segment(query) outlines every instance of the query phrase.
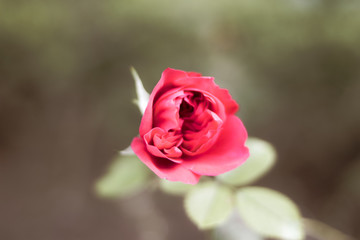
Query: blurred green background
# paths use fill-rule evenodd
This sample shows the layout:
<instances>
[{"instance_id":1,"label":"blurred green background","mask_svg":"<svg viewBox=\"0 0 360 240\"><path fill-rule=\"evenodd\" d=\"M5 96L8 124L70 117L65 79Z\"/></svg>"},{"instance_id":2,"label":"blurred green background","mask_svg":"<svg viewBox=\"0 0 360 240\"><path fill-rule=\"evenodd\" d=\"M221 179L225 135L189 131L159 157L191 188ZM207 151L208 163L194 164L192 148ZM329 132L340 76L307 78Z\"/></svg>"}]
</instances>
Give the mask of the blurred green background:
<instances>
[{"instance_id":1,"label":"blurred green background","mask_svg":"<svg viewBox=\"0 0 360 240\"><path fill-rule=\"evenodd\" d=\"M0 0L0 240L119 239L204 239L203 235L186 217L182 207L182 199L156 192L148 192L120 201L106 201L96 198L93 192L93 183L103 174L117 151L126 147L137 133L141 115L132 100L135 96L134 84L129 69L131 65L136 68L148 91L152 90L164 69L169 67L215 76L217 84L228 89L241 108L239 113L250 135L265 139L274 144L279 154L278 163L268 175L257 183L280 191L291 197L300 207L304 216L317 219L356 237L360 237L360 55L360 1L353 0L225 0L221 1L109 0L100 1L86 0L71 1L67 0Z\"/></svg>"}]
</instances>

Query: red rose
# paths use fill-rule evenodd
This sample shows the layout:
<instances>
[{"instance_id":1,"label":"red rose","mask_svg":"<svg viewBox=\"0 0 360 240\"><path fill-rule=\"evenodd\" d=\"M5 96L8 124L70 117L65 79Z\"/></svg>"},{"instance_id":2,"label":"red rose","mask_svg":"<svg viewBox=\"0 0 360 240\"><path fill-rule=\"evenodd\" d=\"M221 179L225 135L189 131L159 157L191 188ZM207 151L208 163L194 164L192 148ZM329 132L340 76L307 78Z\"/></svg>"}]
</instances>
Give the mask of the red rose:
<instances>
[{"instance_id":1,"label":"red rose","mask_svg":"<svg viewBox=\"0 0 360 240\"><path fill-rule=\"evenodd\" d=\"M172 181L179 181L192 184L197 183L201 175L215 176L236 168L244 162L249 155L248 149L244 144L247 138L247 132L240 119L234 115L238 109L238 105L231 97L228 91L215 84L213 77L204 77L198 73L181 71L168 68L164 71L160 80L151 93L149 101L141 121L139 132L140 136L133 139L131 146L136 155L155 173L160 177Z\"/></svg>"}]
</instances>

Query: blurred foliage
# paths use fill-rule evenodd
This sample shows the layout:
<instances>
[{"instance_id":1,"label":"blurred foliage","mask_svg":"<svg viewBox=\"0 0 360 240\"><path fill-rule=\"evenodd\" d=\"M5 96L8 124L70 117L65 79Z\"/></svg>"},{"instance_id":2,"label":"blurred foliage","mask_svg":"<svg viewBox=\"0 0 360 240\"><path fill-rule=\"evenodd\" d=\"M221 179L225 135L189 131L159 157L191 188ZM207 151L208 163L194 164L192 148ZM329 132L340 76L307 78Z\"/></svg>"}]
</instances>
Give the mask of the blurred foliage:
<instances>
[{"instance_id":1,"label":"blurred foliage","mask_svg":"<svg viewBox=\"0 0 360 240\"><path fill-rule=\"evenodd\" d=\"M244 187L246 188L239 189L236 194L236 204L240 215L246 224L261 235L266 237L270 237L280 239L299 240L305 238L305 232L303 228L301 215L296 204L291 201L288 197L276 191L270 189L259 187Z\"/></svg>"},{"instance_id":2,"label":"blurred foliage","mask_svg":"<svg viewBox=\"0 0 360 240\"><path fill-rule=\"evenodd\" d=\"M181 182L174 182L163 179L163 180L160 181L160 186L161 190L169 194L178 195L180 196L185 194L195 186L189 184L185 184Z\"/></svg>"},{"instance_id":3,"label":"blurred foliage","mask_svg":"<svg viewBox=\"0 0 360 240\"><path fill-rule=\"evenodd\" d=\"M142 162L138 159L136 155L120 152L119 156L113 160L109 169L105 176L98 180L95 186L96 193L100 196L108 198L113 197L126 197L130 196L139 191L145 189L147 186L149 173L150 173L149 169L143 166Z\"/></svg>"},{"instance_id":4,"label":"blurred foliage","mask_svg":"<svg viewBox=\"0 0 360 240\"><path fill-rule=\"evenodd\" d=\"M232 200L232 193L231 189L226 186L217 183L213 181L209 181L204 183L199 183L190 191L185 195L184 204L185 210L190 219L201 229L208 229L213 228L219 225L225 221L229 216L231 212L233 207Z\"/></svg>"}]
</instances>

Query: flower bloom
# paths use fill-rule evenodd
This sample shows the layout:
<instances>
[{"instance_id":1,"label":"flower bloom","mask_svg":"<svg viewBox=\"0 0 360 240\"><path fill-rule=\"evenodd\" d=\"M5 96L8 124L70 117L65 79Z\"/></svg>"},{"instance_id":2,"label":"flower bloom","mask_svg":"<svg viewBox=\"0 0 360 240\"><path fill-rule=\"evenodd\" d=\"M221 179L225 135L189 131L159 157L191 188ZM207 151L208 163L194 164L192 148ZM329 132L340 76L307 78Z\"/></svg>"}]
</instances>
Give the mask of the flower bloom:
<instances>
[{"instance_id":1,"label":"flower bloom","mask_svg":"<svg viewBox=\"0 0 360 240\"><path fill-rule=\"evenodd\" d=\"M160 80L150 95L149 101L142 118L139 130L140 136L133 139L131 146L136 155L156 174L160 177L172 181L179 181L191 184L197 183L201 175L214 176L231 170L242 164L249 156L248 148L244 144L247 138L247 132L240 119L234 115L238 109L238 105L231 97L228 91L215 84L213 77L205 77L198 73L181 71L169 68L164 71Z\"/></svg>"}]
</instances>

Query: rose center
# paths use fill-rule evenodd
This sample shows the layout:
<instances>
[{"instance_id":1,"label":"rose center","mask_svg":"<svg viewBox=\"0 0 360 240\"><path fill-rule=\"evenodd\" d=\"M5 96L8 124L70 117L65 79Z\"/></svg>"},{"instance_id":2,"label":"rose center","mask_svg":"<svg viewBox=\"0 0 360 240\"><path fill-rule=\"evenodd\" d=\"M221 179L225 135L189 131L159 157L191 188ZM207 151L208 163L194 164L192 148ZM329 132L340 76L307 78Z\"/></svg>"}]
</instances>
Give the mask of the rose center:
<instances>
[{"instance_id":1,"label":"rose center","mask_svg":"<svg viewBox=\"0 0 360 240\"><path fill-rule=\"evenodd\" d=\"M183 140L182 144L180 145L180 149L187 155L195 155L203 152L207 150L214 142L218 133L219 129L222 124L222 120L218 116L218 115L209 109L210 103L206 97L202 93L198 92L188 91L190 92L185 92L185 96L182 100L179 111L179 116L182 121L181 131Z\"/></svg>"},{"instance_id":2,"label":"rose center","mask_svg":"<svg viewBox=\"0 0 360 240\"><path fill-rule=\"evenodd\" d=\"M193 114L194 108L193 106L192 106L187 102L183 100L180 106L179 114L180 118L185 118L189 117Z\"/></svg>"}]
</instances>

